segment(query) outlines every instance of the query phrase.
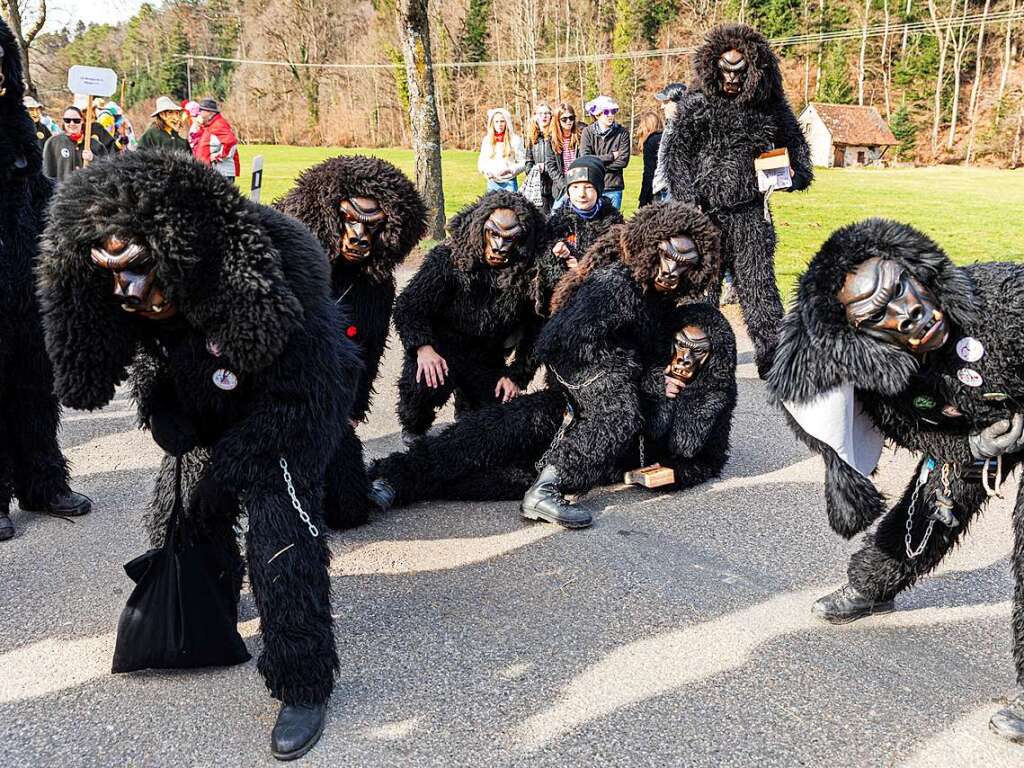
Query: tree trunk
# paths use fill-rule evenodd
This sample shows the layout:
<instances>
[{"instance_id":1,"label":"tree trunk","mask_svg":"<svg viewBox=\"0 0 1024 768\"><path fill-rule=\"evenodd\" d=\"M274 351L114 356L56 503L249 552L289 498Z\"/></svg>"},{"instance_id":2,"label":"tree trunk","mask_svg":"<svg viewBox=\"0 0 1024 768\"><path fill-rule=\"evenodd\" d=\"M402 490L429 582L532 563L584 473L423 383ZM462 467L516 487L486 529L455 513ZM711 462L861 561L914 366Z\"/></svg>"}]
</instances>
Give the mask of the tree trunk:
<instances>
[{"instance_id":1,"label":"tree trunk","mask_svg":"<svg viewBox=\"0 0 1024 768\"><path fill-rule=\"evenodd\" d=\"M953 45L953 59L954 91L951 112L951 122L947 142L947 148L951 150L954 146L958 124L960 93L961 93L963 55L966 49L968 40L968 34L966 30L965 21L968 4L968 0L964 0L963 13L956 40Z\"/></svg>"},{"instance_id":2,"label":"tree trunk","mask_svg":"<svg viewBox=\"0 0 1024 768\"><path fill-rule=\"evenodd\" d=\"M985 33L985 28L992 0L986 0L978 33L974 82L972 87L969 111L969 118L970 126L968 144L966 155L966 164L970 165L973 159L976 132L977 112L980 99L980 93L982 85L982 75L983 49Z\"/></svg>"},{"instance_id":3,"label":"tree trunk","mask_svg":"<svg viewBox=\"0 0 1024 768\"><path fill-rule=\"evenodd\" d=\"M1004 43L1004 48L996 108L995 125L998 126L1001 116L1007 81L1008 73L1011 62L1013 17L1007 20L1006 32ZM1016 10L1016 0L1011 0L1010 9L1011 13Z\"/></svg>"},{"instance_id":4,"label":"tree trunk","mask_svg":"<svg viewBox=\"0 0 1024 768\"><path fill-rule=\"evenodd\" d=\"M398 24L408 82L412 139L415 162L415 184L429 210L428 233L433 240L444 239L445 225L444 195L442 181L440 127L437 112L428 15L428 0L401 0L398 4Z\"/></svg>"},{"instance_id":5,"label":"tree trunk","mask_svg":"<svg viewBox=\"0 0 1024 768\"><path fill-rule=\"evenodd\" d=\"M865 0L860 50L858 66L858 104L862 106L864 105L865 64L868 30L868 26L871 4L871 0Z\"/></svg>"},{"instance_id":6,"label":"tree trunk","mask_svg":"<svg viewBox=\"0 0 1024 768\"><path fill-rule=\"evenodd\" d=\"M941 100L945 71L947 45L951 36L948 29L944 31L940 22L934 0L928 0L928 10L939 46L939 63L935 86L933 114L933 124L931 134L931 150L933 154L937 151L938 143L938 137L942 114L941 105ZM955 7L955 0L951 0L949 18L951 18Z\"/></svg>"},{"instance_id":7,"label":"tree trunk","mask_svg":"<svg viewBox=\"0 0 1024 768\"><path fill-rule=\"evenodd\" d=\"M890 23L891 19L888 0L883 0L884 28L881 57L884 101L886 112L886 120L891 120L891 63L890 40Z\"/></svg>"},{"instance_id":8,"label":"tree trunk","mask_svg":"<svg viewBox=\"0 0 1024 768\"><path fill-rule=\"evenodd\" d=\"M1016 169L1020 164L1021 159L1022 141L1024 138L1024 95L1023 93L1018 114L1017 127L1014 140L1011 159L1011 168Z\"/></svg>"}]
</instances>

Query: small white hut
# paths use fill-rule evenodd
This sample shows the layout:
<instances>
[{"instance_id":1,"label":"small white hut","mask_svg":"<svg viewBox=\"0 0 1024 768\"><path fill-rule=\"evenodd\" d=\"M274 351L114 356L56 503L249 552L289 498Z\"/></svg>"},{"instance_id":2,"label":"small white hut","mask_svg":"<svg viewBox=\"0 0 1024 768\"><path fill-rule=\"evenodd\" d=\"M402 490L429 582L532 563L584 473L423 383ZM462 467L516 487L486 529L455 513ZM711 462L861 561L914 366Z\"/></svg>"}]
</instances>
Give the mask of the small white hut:
<instances>
[{"instance_id":1,"label":"small white hut","mask_svg":"<svg viewBox=\"0 0 1024 768\"><path fill-rule=\"evenodd\" d=\"M863 166L879 164L886 150L897 143L892 131L877 110L871 106L865 106L810 103L799 116L798 120L810 146L812 163L816 166L833 167Z\"/></svg>"}]
</instances>

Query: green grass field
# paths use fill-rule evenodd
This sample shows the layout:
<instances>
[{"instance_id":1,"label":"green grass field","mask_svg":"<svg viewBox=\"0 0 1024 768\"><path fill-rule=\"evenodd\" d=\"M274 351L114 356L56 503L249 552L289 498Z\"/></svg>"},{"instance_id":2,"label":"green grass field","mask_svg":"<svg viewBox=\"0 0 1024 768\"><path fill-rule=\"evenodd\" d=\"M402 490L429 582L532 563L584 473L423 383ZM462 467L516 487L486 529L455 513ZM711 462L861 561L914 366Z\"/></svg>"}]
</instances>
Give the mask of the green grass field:
<instances>
[{"instance_id":1,"label":"green grass field","mask_svg":"<svg viewBox=\"0 0 1024 768\"><path fill-rule=\"evenodd\" d=\"M776 264L780 283L786 297L801 270L829 233L839 226L871 216L889 217L914 225L932 236L959 264L983 260L1024 260L1024 170L1010 171L953 167L913 169L816 169L817 179L807 192L773 196L773 207L779 238ZM353 149L252 145L242 148L243 169L247 168L253 156L262 154L265 162L263 201L270 202L286 192L301 171L335 154L371 154L388 160L412 175L413 161L411 149ZM450 150L444 153L443 166L447 216L451 215L482 193L485 183L476 170L476 152ZM635 156L626 170L625 215L635 211L642 169L642 160Z\"/></svg>"}]
</instances>

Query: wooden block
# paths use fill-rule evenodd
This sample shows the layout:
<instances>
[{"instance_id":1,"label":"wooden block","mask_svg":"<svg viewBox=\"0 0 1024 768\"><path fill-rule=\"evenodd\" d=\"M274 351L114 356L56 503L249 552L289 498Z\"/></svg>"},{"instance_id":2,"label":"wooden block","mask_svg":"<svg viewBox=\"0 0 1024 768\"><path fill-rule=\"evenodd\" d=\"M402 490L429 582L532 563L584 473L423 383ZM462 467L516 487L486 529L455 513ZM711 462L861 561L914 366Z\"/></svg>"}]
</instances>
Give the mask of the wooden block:
<instances>
[{"instance_id":1,"label":"wooden block","mask_svg":"<svg viewBox=\"0 0 1024 768\"><path fill-rule=\"evenodd\" d=\"M635 470L626 472L624 478L625 483L653 489L674 483L675 479L674 470L669 467L662 467L659 462L652 465Z\"/></svg>"}]
</instances>

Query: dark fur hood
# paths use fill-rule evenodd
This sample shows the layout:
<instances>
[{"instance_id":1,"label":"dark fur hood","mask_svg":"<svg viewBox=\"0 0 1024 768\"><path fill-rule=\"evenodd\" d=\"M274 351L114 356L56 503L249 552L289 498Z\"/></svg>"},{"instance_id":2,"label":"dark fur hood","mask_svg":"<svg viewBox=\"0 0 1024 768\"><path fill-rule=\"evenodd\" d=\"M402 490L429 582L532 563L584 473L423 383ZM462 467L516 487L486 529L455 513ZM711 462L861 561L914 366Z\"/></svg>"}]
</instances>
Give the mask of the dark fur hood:
<instances>
[{"instance_id":1,"label":"dark fur hood","mask_svg":"<svg viewBox=\"0 0 1024 768\"><path fill-rule=\"evenodd\" d=\"M353 196L375 198L385 213L385 223L378 236L384 252L374 254L368 262L358 268L377 282L389 280L396 266L402 262L426 233L426 208L413 183L395 166L379 158L355 155L331 158L305 171L287 194L274 203L274 207L300 220L310 229L330 256L337 256L337 249L344 230L344 218L339 208L340 201ZM335 260L334 269L352 269L346 262Z\"/></svg>"},{"instance_id":2,"label":"dark fur hood","mask_svg":"<svg viewBox=\"0 0 1024 768\"><path fill-rule=\"evenodd\" d=\"M567 304L579 286L590 273L608 264L619 261L629 268L633 278L645 291L651 290L659 265L659 243L673 236L685 235L694 240L701 258L698 268L688 273L680 283L678 295L681 299L697 297L718 280L720 264L719 232L707 216L691 205L679 202L650 204L638 210L628 222L614 226L597 240L574 271L567 274L557 286L551 303L552 314Z\"/></svg>"},{"instance_id":3,"label":"dark fur hood","mask_svg":"<svg viewBox=\"0 0 1024 768\"><path fill-rule=\"evenodd\" d=\"M42 154L36 138L34 125L23 104L25 93L22 64L18 46L10 29L4 20L0 17L0 47L3 53L1 68L3 77L0 89L5 89L5 94L0 97L0 185L5 184L10 176L24 179L40 172L42 163ZM11 198L8 190L3 193L3 202L8 202Z\"/></svg>"},{"instance_id":4,"label":"dark fur hood","mask_svg":"<svg viewBox=\"0 0 1024 768\"><path fill-rule=\"evenodd\" d=\"M156 275L180 316L165 323L184 323L218 342L226 359L241 373L263 369L281 353L309 307L328 301L327 260L307 229L281 213L246 200L229 180L189 157L173 151L143 150L120 157L106 157L71 175L55 194L43 240L37 274L49 352L55 364L57 391L68 406L97 408L109 400L143 337L158 330L158 323L128 316L112 298L112 274L92 264L89 251L109 235L144 244L157 260ZM287 264L279 249L287 247Z\"/></svg>"},{"instance_id":5,"label":"dark fur hood","mask_svg":"<svg viewBox=\"0 0 1024 768\"><path fill-rule=\"evenodd\" d=\"M851 382L855 388L888 396L896 395L905 389L919 365L913 355L895 346L880 344L856 332L847 322L844 308L836 296L849 272L869 258L880 257L897 261L936 294L939 304L956 327L973 326L979 313L974 283L964 270L956 267L936 243L912 227L892 221L876 218L849 225L833 233L812 260L799 282L794 305L784 319L774 364L768 378L770 396L775 403L786 400L805 401L844 382Z\"/></svg>"},{"instance_id":6,"label":"dark fur hood","mask_svg":"<svg viewBox=\"0 0 1024 768\"><path fill-rule=\"evenodd\" d=\"M532 267L538 249L542 246L545 230L545 221L538 209L521 194L498 190L487 193L452 217L448 224L451 260L456 272L466 274L481 270L495 271L484 262L484 225L493 211L502 208L513 209L526 230L517 248L517 258L511 266L500 271L499 284L506 285L521 282Z\"/></svg>"},{"instance_id":7,"label":"dark fur hood","mask_svg":"<svg viewBox=\"0 0 1024 768\"><path fill-rule=\"evenodd\" d=\"M742 92L728 101L743 104L759 105L785 99L782 78L777 57L766 38L752 27L742 24L727 24L712 29L707 35L703 44L694 52L692 64L697 87L704 96L711 100L726 100L719 87L718 59L728 50L735 49L743 53L748 63L747 75Z\"/></svg>"}]
</instances>

